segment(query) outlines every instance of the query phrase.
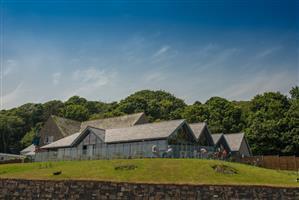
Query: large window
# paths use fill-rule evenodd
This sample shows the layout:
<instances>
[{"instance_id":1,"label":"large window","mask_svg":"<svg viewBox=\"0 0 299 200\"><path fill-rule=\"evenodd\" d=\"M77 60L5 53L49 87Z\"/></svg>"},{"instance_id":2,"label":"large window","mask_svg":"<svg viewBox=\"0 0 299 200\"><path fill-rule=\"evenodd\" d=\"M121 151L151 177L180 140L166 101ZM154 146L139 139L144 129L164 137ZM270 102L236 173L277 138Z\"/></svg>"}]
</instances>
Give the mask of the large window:
<instances>
[{"instance_id":1,"label":"large window","mask_svg":"<svg viewBox=\"0 0 299 200\"><path fill-rule=\"evenodd\" d=\"M195 143L195 139L194 139L186 126L184 125L179 129L168 139L168 143L173 145L182 144L193 144Z\"/></svg>"}]
</instances>

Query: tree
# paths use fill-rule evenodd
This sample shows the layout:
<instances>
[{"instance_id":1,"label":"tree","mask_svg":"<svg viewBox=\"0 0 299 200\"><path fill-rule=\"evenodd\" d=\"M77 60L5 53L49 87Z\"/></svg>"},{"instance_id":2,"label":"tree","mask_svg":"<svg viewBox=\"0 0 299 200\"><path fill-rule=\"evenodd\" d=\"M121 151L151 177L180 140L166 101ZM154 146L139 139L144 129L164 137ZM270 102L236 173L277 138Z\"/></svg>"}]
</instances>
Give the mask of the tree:
<instances>
[{"instance_id":1,"label":"tree","mask_svg":"<svg viewBox=\"0 0 299 200\"><path fill-rule=\"evenodd\" d=\"M41 122L39 123L28 132L27 132L21 140L21 144L23 148L24 148L32 144L34 140L37 136L37 134L40 130L42 128L43 124L43 123Z\"/></svg>"},{"instance_id":2,"label":"tree","mask_svg":"<svg viewBox=\"0 0 299 200\"><path fill-rule=\"evenodd\" d=\"M188 106L184 109L182 113L182 117L188 121L190 123L202 122L207 120L208 118L209 112L208 114L207 107L203 104L195 104Z\"/></svg>"},{"instance_id":3,"label":"tree","mask_svg":"<svg viewBox=\"0 0 299 200\"><path fill-rule=\"evenodd\" d=\"M292 87L291 91L290 89L291 98L295 99L299 99L299 87L297 86L293 87Z\"/></svg>"},{"instance_id":4,"label":"tree","mask_svg":"<svg viewBox=\"0 0 299 200\"><path fill-rule=\"evenodd\" d=\"M285 118L287 126L287 130L286 131L283 135L281 139L284 143L281 147L282 148L282 152L288 154L295 154L299 155L299 99L295 99L297 100L291 101L291 105L289 109L286 113L286 118Z\"/></svg>"},{"instance_id":5,"label":"tree","mask_svg":"<svg viewBox=\"0 0 299 200\"><path fill-rule=\"evenodd\" d=\"M148 117L150 121L163 120L173 119L178 117L178 110L183 109L186 105L183 100L180 99L167 92L158 90L159 91L142 90L131 95L124 99L125 100L120 101L119 105L117 109L121 112L128 114L140 112L145 112Z\"/></svg>"},{"instance_id":6,"label":"tree","mask_svg":"<svg viewBox=\"0 0 299 200\"><path fill-rule=\"evenodd\" d=\"M1 114L0 117L0 152L15 153L19 150L21 146L20 143L21 139L23 136L22 132L22 128L24 124L23 120L19 117L15 116L5 115Z\"/></svg>"},{"instance_id":7,"label":"tree","mask_svg":"<svg viewBox=\"0 0 299 200\"><path fill-rule=\"evenodd\" d=\"M80 121L84 121L88 119L89 117L89 113L87 108L81 105L69 105L67 106L66 106L63 112L63 116L66 118L75 120Z\"/></svg>"},{"instance_id":8,"label":"tree","mask_svg":"<svg viewBox=\"0 0 299 200\"><path fill-rule=\"evenodd\" d=\"M78 105L85 106L87 102L88 101L84 98L78 96L74 96L70 98L65 102L65 105Z\"/></svg>"},{"instance_id":9,"label":"tree","mask_svg":"<svg viewBox=\"0 0 299 200\"><path fill-rule=\"evenodd\" d=\"M45 121L52 115L60 115L60 114L64 107L64 105L61 101L55 100L47 102L42 105L43 107L44 112L43 113L43 121Z\"/></svg>"},{"instance_id":10,"label":"tree","mask_svg":"<svg viewBox=\"0 0 299 200\"><path fill-rule=\"evenodd\" d=\"M286 96L278 92L268 92L261 95L257 95L251 100L250 111L247 122L247 127L246 132L253 152L257 154L284 154L283 149L286 144L283 138L287 136L288 125L285 119L286 113L290 109L290 104Z\"/></svg>"},{"instance_id":11,"label":"tree","mask_svg":"<svg viewBox=\"0 0 299 200\"><path fill-rule=\"evenodd\" d=\"M241 109L233 104L233 103L223 98L217 97L212 97L205 103L207 115L206 113L206 120L207 120L211 130L215 132L220 132L224 133L237 132L241 131L244 125L244 123L241 116L242 114Z\"/></svg>"}]
</instances>

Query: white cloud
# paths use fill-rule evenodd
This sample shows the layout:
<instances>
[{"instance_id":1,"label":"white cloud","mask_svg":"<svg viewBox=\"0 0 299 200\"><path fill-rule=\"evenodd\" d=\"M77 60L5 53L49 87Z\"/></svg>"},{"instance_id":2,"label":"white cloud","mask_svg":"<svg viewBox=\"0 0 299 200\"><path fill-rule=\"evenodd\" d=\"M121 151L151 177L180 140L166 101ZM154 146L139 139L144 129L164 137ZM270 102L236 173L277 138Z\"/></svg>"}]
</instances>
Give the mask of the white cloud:
<instances>
[{"instance_id":1,"label":"white cloud","mask_svg":"<svg viewBox=\"0 0 299 200\"><path fill-rule=\"evenodd\" d=\"M255 56L258 58L263 58L272 54L276 52L282 48L280 47L273 47L266 49L260 52Z\"/></svg>"},{"instance_id":2,"label":"white cloud","mask_svg":"<svg viewBox=\"0 0 299 200\"><path fill-rule=\"evenodd\" d=\"M13 73L17 70L17 61L15 60L10 60L12 59L8 60L7 60L4 65L3 72L3 77L5 77Z\"/></svg>"},{"instance_id":3,"label":"white cloud","mask_svg":"<svg viewBox=\"0 0 299 200\"><path fill-rule=\"evenodd\" d=\"M205 50L203 50L202 54L204 54L206 58L206 61L201 63L199 60L199 62L196 66L199 71L215 68L220 67L224 67L226 63L226 62L231 61L232 58L240 52L240 49L236 48L234 48L220 49L215 52L216 51L211 51L212 49L215 50L214 48L209 48Z\"/></svg>"},{"instance_id":4,"label":"white cloud","mask_svg":"<svg viewBox=\"0 0 299 200\"><path fill-rule=\"evenodd\" d=\"M159 72L152 72L154 73L149 73L145 75L144 80L147 82L153 82L162 81L166 79L166 77L163 73Z\"/></svg>"},{"instance_id":5,"label":"white cloud","mask_svg":"<svg viewBox=\"0 0 299 200\"><path fill-rule=\"evenodd\" d=\"M166 52L170 50L170 46L165 45L163 46L158 50L154 53L153 57L157 57L162 55L166 53Z\"/></svg>"},{"instance_id":6,"label":"white cloud","mask_svg":"<svg viewBox=\"0 0 299 200\"><path fill-rule=\"evenodd\" d=\"M15 89L14 89L10 92L6 94L2 97L1 96L1 101L4 108L11 107L13 103L19 100L22 96L24 92L23 87L23 83L19 83Z\"/></svg>"},{"instance_id":7,"label":"white cloud","mask_svg":"<svg viewBox=\"0 0 299 200\"><path fill-rule=\"evenodd\" d=\"M94 93L98 93L100 89L112 83L114 79L117 74L115 71L109 71L109 72L92 67L89 68L85 70L79 69L73 72L72 75L72 79L75 83L73 85L77 86L72 93L67 95L69 96L74 95L89 96L93 94Z\"/></svg>"},{"instance_id":8,"label":"white cloud","mask_svg":"<svg viewBox=\"0 0 299 200\"><path fill-rule=\"evenodd\" d=\"M52 82L54 85L58 85L60 82L61 77L61 73L59 72L52 74Z\"/></svg>"},{"instance_id":9,"label":"white cloud","mask_svg":"<svg viewBox=\"0 0 299 200\"><path fill-rule=\"evenodd\" d=\"M230 99L235 100L249 99L254 97L256 94L260 94L269 91L279 91L287 94L291 87L296 84L296 73L286 71L282 71L272 72L263 71L256 74L250 74L245 77L237 83L229 87L218 94L219 96L223 96Z\"/></svg>"}]
</instances>

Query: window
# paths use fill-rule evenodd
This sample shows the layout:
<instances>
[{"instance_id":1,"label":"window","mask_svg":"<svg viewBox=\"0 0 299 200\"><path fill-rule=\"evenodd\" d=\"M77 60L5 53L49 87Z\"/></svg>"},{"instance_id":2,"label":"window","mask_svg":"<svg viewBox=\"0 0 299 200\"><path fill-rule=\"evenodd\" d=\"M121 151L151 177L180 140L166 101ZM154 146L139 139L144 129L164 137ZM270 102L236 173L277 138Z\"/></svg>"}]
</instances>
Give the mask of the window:
<instances>
[{"instance_id":1,"label":"window","mask_svg":"<svg viewBox=\"0 0 299 200\"><path fill-rule=\"evenodd\" d=\"M44 143L47 144L49 144L53 142L54 141L54 137L52 136L46 136L45 139Z\"/></svg>"},{"instance_id":2,"label":"window","mask_svg":"<svg viewBox=\"0 0 299 200\"><path fill-rule=\"evenodd\" d=\"M83 147L83 154L86 155L87 153L87 145L83 145L82 149Z\"/></svg>"}]
</instances>

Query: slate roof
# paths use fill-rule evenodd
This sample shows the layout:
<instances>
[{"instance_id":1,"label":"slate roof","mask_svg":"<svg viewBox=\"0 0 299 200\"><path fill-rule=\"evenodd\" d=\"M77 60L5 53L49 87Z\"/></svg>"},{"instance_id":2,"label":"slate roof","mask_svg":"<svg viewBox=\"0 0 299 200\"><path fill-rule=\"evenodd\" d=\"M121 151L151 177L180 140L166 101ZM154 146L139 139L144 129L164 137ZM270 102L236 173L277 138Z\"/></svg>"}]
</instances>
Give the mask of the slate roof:
<instances>
[{"instance_id":1,"label":"slate roof","mask_svg":"<svg viewBox=\"0 0 299 200\"><path fill-rule=\"evenodd\" d=\"M160 139L166 138L169 136L186 121L181 119L182 120L174 120L161 122L153 123L149 123L145 124L137 125L131 127L115 129L110 129L106 130L105 137L105 142L108 143L124 142L141 140Z\"/></svg>"},{"instance_id":2,"label":"slate roof","mask_svg":"<svg viewBox=\"0 0 299 200\"><path fill-rule=\"evenodd\" d=\"M60 117L53 115L51 116L54 121L64 137L71 135L79 131L80 130L81 122Z\"/></svg>"},{"instance_id":3,"label":"slate roof","mask_svg":"<svg viewBox=\"0 0 299 200\"><path fill-rule=\"evenodd\" d=\"M224 136L227 142L230 147L231 151L239 151L241 146L242 140L244 139L245 135L244 133L234 133L230 134L224 134Z\"/></svg>"},{"instance_id":4,"label":"slate roof","mask_svg":"<svg viewBox=\"0 0 299 200\"><path fill-rule=\"evenodd\" d=\"M109 129L105 130L92 127L88 127L84 130L90 130L99 137L104 140L105 143L111 143L124 142L135 141L155 139L161 139L166 138L172 134L176 130L185 123L185 120L173 120L169 121L154 123L149 123L145 124L137 125L130 127L114 129ZM86 131L82 131L66 137L49 144L42 147L41 148L45 149L65 147L69 147L73 145L80 136L82 134Z\"/></svg>"},{"instance_id":5,"label":"slate roof","mask_svg":"<svg viewBox=\"0 0 299 200\"><path fill-rule=\"evenodd\" d=\"M132 114L123 116L108 118L95 120L82 122L81 126L80 131L84 130L85 128L89 126L92 127L104 129L121 128L134 126L139 119L144 116L144 113L135 113L137 114Z\"/></svg>"},{"instance_id":6,"label":"slate roof","mask_svg":"<svg viewBox=\"0 0 299 200\"><path fill-rule=\"evenodd\" d=\"M40 147L43 149L57 148L62 147L68 147L72 145L73 143L81 133L82 132L78 132L76 133L71 135L63 138L61 139L44 146Z\"/></svg>"},{"instance_id":7,"label":"slate roof","mask_svg":"<svg viewBox=\"0 0 299 200\"><path fill-rule=\"evenodd\" d=\"M219 133L217 134L211 134L213 140L215 145L217 144L223 135L223 133Z\"/></svg>"},{"instance_id":8,"label":"slate roof","mask_svg":"<svg viewBox=\"0 0 299 200\"><path fill-rule=\"evenodd\" d=\"M32 144L19 152L22 154L26 154L31 152L35 152L35 146L36 145Z\"/></svg>"},{"instance_id":9,"label":"slate roof","mask_svg":"<svg viewBox=\"0 0 299 200\"><path fill-rule=\"evenodd\" d=\"M205 127L206 127L206 123L204 122L200 122L202 123L197 123L189 124L189 125L193 132L196 137L196 139L199 139L201 135L202 134Z\"/></svg>"}]
</instances>

